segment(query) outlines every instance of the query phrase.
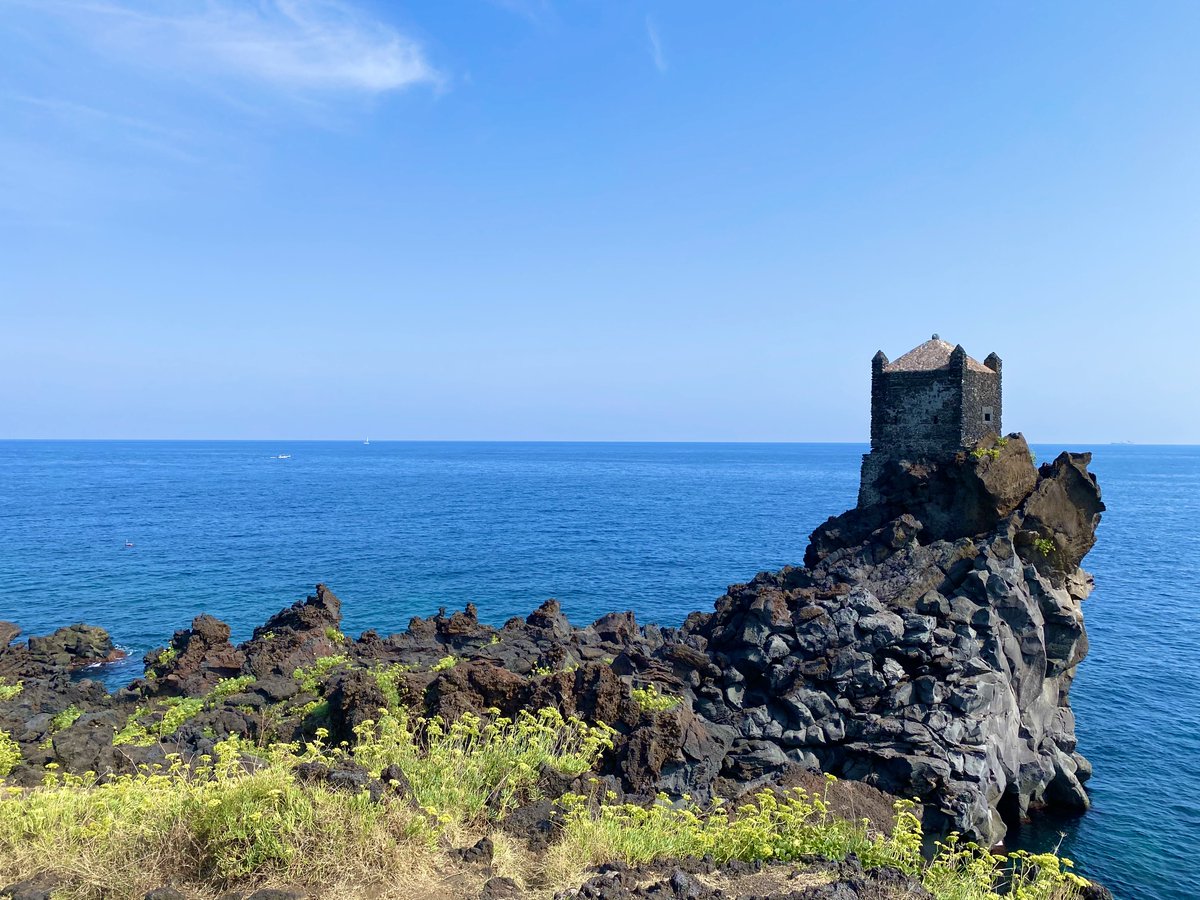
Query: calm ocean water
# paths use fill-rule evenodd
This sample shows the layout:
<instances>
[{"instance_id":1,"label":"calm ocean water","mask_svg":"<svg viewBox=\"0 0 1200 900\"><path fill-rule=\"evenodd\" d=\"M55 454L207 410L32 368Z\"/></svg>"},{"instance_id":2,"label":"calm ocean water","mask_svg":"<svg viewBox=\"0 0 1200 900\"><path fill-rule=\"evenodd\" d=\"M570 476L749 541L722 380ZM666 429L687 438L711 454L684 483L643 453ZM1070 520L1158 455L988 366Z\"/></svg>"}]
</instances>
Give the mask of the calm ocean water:
<instances>
[{"instance_id":1,"label":"calm ocean water","mask_svg":"<svg viewBox=\"0 0 1200 900\"><path fill-rule=\"evenodd\" d=\"M801 559L810 529L854 503L861 445L196 442L0 442L0 615L35 635L79 620L103 626L136 658L204 610L229 621L239 639L274 611L326 581L344 601L347 631L400 631L411 617L476 601L483 617L498 624L554 595L577 623L607 611L633 609L641 620L677 625L691 609L707 609L728 584ZM1124 900L1181 900L1200 896L1200 590L1200 447L1100 446L1093 461L1108 506L1097 546L1085 562L1099 585L1085 607L1092 648L1072 692L1081 750L1094 762L1093 811L1078 820L1043 824L1022 837L1037 847L1055 845ZM1079 448L1035 447L1041 459Z\"/></svg>"}]
</instances>

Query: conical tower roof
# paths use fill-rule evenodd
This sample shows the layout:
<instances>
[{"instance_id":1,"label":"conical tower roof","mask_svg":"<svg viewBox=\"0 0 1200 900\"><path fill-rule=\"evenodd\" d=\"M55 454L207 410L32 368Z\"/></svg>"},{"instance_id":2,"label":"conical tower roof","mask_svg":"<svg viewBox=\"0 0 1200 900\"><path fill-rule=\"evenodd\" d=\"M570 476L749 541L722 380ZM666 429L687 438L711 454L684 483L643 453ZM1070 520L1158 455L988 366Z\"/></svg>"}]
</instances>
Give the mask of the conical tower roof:
<instances>
[{"instance_id":1,"label":"conical tower roof","mask_svg":"<svg viewBox=\"0 0 1200 900\"><path fill-rule=\"evenodd\" d=\"M936 333L930 340L923 343L883 367L884 372L907 372L930 371L948 368L950 364L950 358L955 346L943 340ZM965 359L967 368L977 372L992 373L992 370L969 356Z\"/></svg>"}]
</instances>

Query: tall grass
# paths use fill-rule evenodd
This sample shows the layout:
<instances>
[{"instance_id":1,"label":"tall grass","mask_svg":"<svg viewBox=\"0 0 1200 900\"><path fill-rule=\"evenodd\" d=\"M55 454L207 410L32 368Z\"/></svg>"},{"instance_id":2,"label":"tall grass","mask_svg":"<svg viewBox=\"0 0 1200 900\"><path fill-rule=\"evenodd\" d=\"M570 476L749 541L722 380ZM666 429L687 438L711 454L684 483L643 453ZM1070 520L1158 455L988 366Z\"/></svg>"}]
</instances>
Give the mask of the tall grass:
<instances>
[{"instance_id":1,"label":"tall grass","mask_svg":"<svg viewBox=\"0 0 1200 900\"><path fill-rule=\"evenodd\" d=\"M612 747L612 730L604 726L590 726L576 718L565 719L556 709L544 709L534 714L522 710L515 719L499 717L486 721L468 712L448 726L440 719L411 718L403 708L394 713L381 709L379 722L369 721L358 726L354 760L376 775L389 766L398 766L409 780L411 791L420 806L445 819L469 823L485 816L498 817L524 799L531 799L544 767L569 775L579 775L591 770L604 750Z\"/></svg>"},{"instance_id":2,"label":"tall grass","mask_svg":"<svg viewBox=\"0 0 1200 900\"><path fill-rule=\"evenodd\" d=\"M611 741L611 732L549 711L487 722L468 715L451 724L382 712L379 722L360 725L357 748L327 747L319 739L302 747L283 743L260 749L235 737L217 744L217 757L189 767L175 756L170 766L104 780L58 773L52 765L41 787L0 789L0 886L50 869L65 878L65 895L81 897L139 896L153 885L173 880L201 891L264 883L298 883L314 889L353 884L348 894L391 877L399 858L431 872L437 865L439 840L479 829L524 797L534 796L544 766L573 775L588 770ZM367 791L343 791L297 780L297 764L316 760L336 767L354 758L375 772L397 765L417 802L393 796L376 802ZM0 766L7 747L0 734Z\"/></svg>"},{"instance_id":3,"label":"tall grass","mask_svg":"<svg viewBox=\"0 0 1200 900\"><path fill-rule=\"evenodd\" d=\"M562 840L548 852L546 870L552 880L568 881L590 866L613 860L636 864L674 858L711 856L720 863L734 860L788 863L816 857L839 861L854 853L866 868L892 867L920 879L938 900L998 900L1002 895L1017 900L1071 900L1086 882L1069 872L1071 863L1052 854L999 856L973 843L960 843L955 836L942 843L931 861L922 857L922 831L911 801L898 801L891 834L874 831L866 820L855 822L834 818L825 797L796 789L780 795L767 789L732 813L719 800L705 810L689 802L674 806L664 794L651 806L589 802L578 794L565 797L566 819Z\"/></svg>"},{"instance_id":4,"label":"tall grass","mask_svg":"<svg viewBox=\"0 0 1200 900\"><path fill-rule=\"evenodd\" d=\"M358 727L355 745L327 746L322 737L302 745L277 743L263 748L233 737L191 766L172 756L169 765L109 779L59 774L52 763L41 786L30 789L0 788L0 886L51 870L64 880L58 894L65 898L138 897L159 884L172 882L202 897L267 885L297 885L329 897L449 898L464 895L462 884L447 889L445 878L474 878L444 850L492 832L497 851L494 867L520 882L530 898L545 898L580 881L587 867L616 859L634 864L687 856L797 864L813 856L837 860L854 852L866 867L893 866L922 880L938 900L996 900L1009 882L1014 900L1069 900L1083 882L1069 873L1069 862L1050 855L998 857L977 846L948 839L931 862L921 858L921 827L909 802L900 802L891 834L833 817L824 797L793 791L781 795L766 791L735 811L718 802L702 808L686 800L674 805L664 796L648 807L574 795L561 798L564 813L557 843L540 857L494 830L495 821L515 805L536 797L546 769L576 776L592 769L613 740L613 731L547 710L488 721L467 714L453 723L417 718L398 708ZM408 790L373 798L369 790L342 790L298 778L300 763L319 762L333 769L352 762L393 779ZM0 732L0 774L16 745Z\"/></svg>"}]
</instances>

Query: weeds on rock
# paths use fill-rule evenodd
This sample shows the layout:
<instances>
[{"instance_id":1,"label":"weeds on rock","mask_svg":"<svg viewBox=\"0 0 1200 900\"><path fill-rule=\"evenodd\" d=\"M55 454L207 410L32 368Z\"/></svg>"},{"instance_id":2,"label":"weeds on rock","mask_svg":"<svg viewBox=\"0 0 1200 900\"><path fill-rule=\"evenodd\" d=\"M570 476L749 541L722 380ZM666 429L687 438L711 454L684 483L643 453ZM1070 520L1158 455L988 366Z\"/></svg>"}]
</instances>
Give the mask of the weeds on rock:
<instances>
[{"instance_id":1,"label":"weeds on rock","mask_svg":"<svg viewBox=\"0 0 1200 900\"><path fill-rule=\"evenodd\" d=\"M320 688L334 670L348 663L348 658L341 654L318 658L311 666L298 668L293 672L293 677L298 683L302 692L313 694L319 693Z\"/></svg>"},{"instance_id":2,"label":"weeds on rock","mask_svg":"<svg viewBox=\"0 0 1200 900\"><path fill-rule=\"evenodd\" d=\"M579 795L564 795L565 821L562 840L550 850L545 867L562 881L590 866L617 859L632 865L677 858L710 856L721 864L732 860L788 863L816 857L837 861L854 854L865 868L891 867L920 879L938 900L997 900L1001 895L1020 900L1069 900L1086 882L1069 872L1070 860L1061 860L1052 854L1032 855L1021 852L1002 857L972 843L960 844L955 836L937 845L937 854L928 862L922 855L922 832L913 801L898 801L891 835L872 830L867 820L855 822L832 817L826 797L796 789L780 794L766 789L732 813L719 799L705 809L687 800L678 806L663 794L651 805L594 803Z\"/></svg>"},{"instance_id":3,"label":"weeds on rock","mask_svg":"<svg viewBox=\"0 0 1200 900\"><path fill-rule=\"evenodd\" d=\"M378 722L368 721L355 728L354 760L376 776L388 766L398 766L404 773L417 804L442 822L469 823L500 816L523 800L533 798L543 767L569 775L579 775L591 770L604 750L613 747L613 731L605 726L590 726L577 718L565 718L555 709L544 709L535 714L523 711L514 719L499 717L486 721L468 712L450 725L438 718L410 718L405 709L393 713L382 709Z\"/></svg>"},{"instance_id":4,"label":"weeds on rock","mask_svg":"<svg viewBox=\"0 0 1200 900\"><path fill-rule=\"evenodd\" d=\"M1055 541L1049 538L1038 538L1033 541L1033 545L1038 552L1043 556L1050 557L1057 548Z\"/></svg>"},{"instance_id":5,"label":"weeds on rock","mask_svg":"<svg viewBox=\"0 0 1200 900\"><path fill-rule=\"evenodd\" d=\"M387 709L391 711L398 711L401 706L400 684L402 675L411 669L410 665L399 663L388 665L380 665L368 670L386 701Z\"/></svg>"},{"instance_id":6,"label":"weeds on rock","mask_svg":"<svg viewBox=\"0 0 1200 900\"><path fill-rule=\"evenodd\" d=\"M16 698L23 691L23 684L20 682L10 684L0 678L0 702L7 702Z\"/></svg>"},{"instance_id":7,"label":"weeds on rock","mask_svg":"<svg viewBox=\"0 0 1200 900\"><path fill-rule=\"evenodd\" d=\"M653 683L644 688L633 688L630 693L633 699L643 711L665 711L673 708L681 702L680 698L660 693Z\"/></svg>"},{"instance_id":8,"label":"weeds on rock","mask_svg":"<svg viewBox=\"0 0 1200 900\"><path fill-rule=\"evenodd\" d=\"M83 715L83 711L73 704L53 716L50 723L50 730L51 734L57 733L64 730L72 725Z\"/></svg>"},{"instance_id":9,"label":"weeds on rock","mask_svg":"<svg viewBox=\"0 0 1200 900\"><path fill-rule=\"evenodd\" d=\"M546 767L572 776L588 772L613 744L613 731L547 710L488 721L468 713L453 723L413 717L401 708L357 727L355 745L327 746L327 731L303 745L282 742L260 747L236 736L217 743L214 754L187 765L178 756L129 776L62 775L52 763L40 787L0 789L0 885L52 870L62 879L59 894L73 898L142 897L148 888L170 881L204 896L267 885L298 885L326 896L374 895L409 898L441 896L446 876L463 870L445 848L461 846L465 835L492 835L496 850L492 865L537 899L579 884L587 867L617 860L632 864L710 854L716 861L767 861L804 866L813 857L839 861L854 853L865 868L892 867L920 879L938 900L1071 900L1085 882L1070 873L1070 862L1049 854L1000 856L952 837L940 845L932 861L921 857L922 831L910 801L900 801L890 835L833 816L825 797L800 790L761 793L734 811L718 801L703 808L686 798L675 805L663 794L650 806L614 803L615 797L565 796L557 844L539 856L491 825L517 804L534 798ZM339 789L324 781L300 779L298 766L314 762L329 769L355 764L404 784L405 794ZM0 731L0 775L21 760L15 743Z\"/></svg>"},{"instance_id":10,"label":"weeds on rock","mask_svg":"<svg viewBox=\"0 0 1200 900\"><path fill-rule=\"evenodd\" d=\"M18 744L13 740L8 732L0 730L0 778L6 777L15 767L21 763L23 758Z\"/></svg>"},{"instance_id":11,"label":"weeds on rock","mask_svg":"<svg viewBox=\"0 0 1200 900\"><path fill-rule=\"evenodd\" d=\"M156 883L175 880L210 893L236 884L299 883L312 887L351 883L354 889L391 878L398 862L429 869L437 863L439 837L472 822L480 824L500 816L518 802L534 796L545 766L571 775L588 771L612 743L611 730L545 711L487 722L469 714L450 724L382 712L379 721L360 725L357 746L328 747L322 742L327 733L304 745L277 743L261 749L238 737L217 743L215 756L188 767L175 755L169 765L109 778L60 774L52 764L40 788L0 790L0 885L52 869L63 877L67 896L139 896ZM373 798L369 790L347 791L298 780L295 769L301 762L319 762L332 767L352 761L376 770L397 765L413 796ZM0 732L0 773L21 759L16 744ZM511 847L514 868L521 854Z\"/></svg>"}]
</instances>

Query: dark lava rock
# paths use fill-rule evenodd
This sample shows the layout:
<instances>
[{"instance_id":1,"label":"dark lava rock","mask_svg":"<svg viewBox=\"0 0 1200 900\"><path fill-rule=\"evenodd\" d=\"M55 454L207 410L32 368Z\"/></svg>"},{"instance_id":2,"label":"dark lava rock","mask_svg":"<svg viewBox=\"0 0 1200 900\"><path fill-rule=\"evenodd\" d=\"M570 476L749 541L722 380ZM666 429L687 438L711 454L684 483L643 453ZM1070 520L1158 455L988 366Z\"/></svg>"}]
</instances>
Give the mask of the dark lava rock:
<instances>
[{"instance_id":1,"label":"dark lava rock","mask_svg":"<svg viewBox=\"0 0 1200 900\"><path fill-rule=\"evenodd\" d=\"M53 894L62 881L58 876L50 873L45 873L15 884L10 885L0 890L0 898L10 898L10 900L52 900Z\"/></svg>"},{"instance_id":2,"label":"dark lava rock","mask_svg":"<svg viewBox=\"0 0 1200 900\"><path fill-rule=\"evenodd\" d=\"M524 895L518 884L511 879L504 877L492 877L485 883L480 896L480 900L519 900Z\"/></svg>"},{"instance_id":3,"label":"dark lava rock","mask_svg":"<svg viewBox=\"0 0 1200 900\"><path fill-rule=\"evenodd\" d=\"M493 857L493 843L490 838L484 837L471 847L452 850L451 855L460 861L467 864L490 864Z\"/></svg>"},{"instance_id":4,"label":"dark lava rock","mask_svg":"<svg viewBox=\"0 0 1200 900\"><path fill-rule=\"evenodd\" d=\"M318 658L340 654L345 650L346 639L340 633L341 615L341 601L323 584L317 584L314 594L269 618L266 623L254 630L251 640L240 646L247 659L247 671L261 679L270 675L292 676L296 669L310 667Z\"/></svg>"},{"instance_id":5,"label":"dark lava rock","mask_svg":"<svg viewBox=\"0 0 1200 900\"><path fill-rule=\"evenodd\" d=\"M230 629L227 624L210 615L203 614L194 618L190 628L176 632L168 647L150 651L145 658L148 692L173 695L194 696L206 694L222 680L239 675L245 662L245 656L229 642Z\"/></svg>"}]
</instances>

